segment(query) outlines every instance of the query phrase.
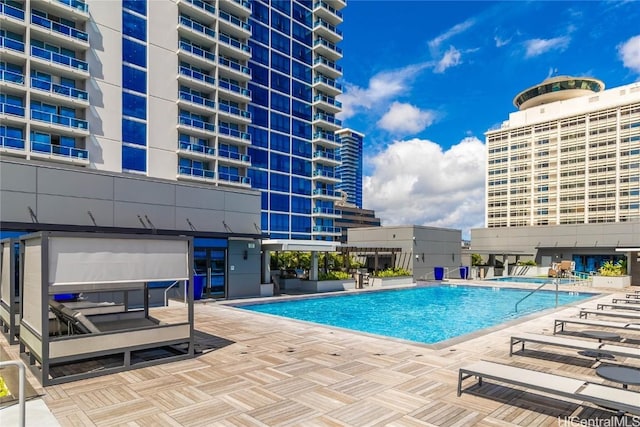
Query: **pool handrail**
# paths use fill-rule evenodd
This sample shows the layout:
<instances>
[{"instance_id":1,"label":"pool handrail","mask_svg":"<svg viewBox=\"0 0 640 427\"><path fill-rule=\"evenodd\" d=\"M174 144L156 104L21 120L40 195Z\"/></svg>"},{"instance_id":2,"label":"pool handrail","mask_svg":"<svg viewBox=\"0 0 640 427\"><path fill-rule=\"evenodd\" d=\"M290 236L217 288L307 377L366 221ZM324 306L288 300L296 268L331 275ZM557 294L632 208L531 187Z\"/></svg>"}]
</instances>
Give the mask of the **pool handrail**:
<instances>
[{"instance_id":1,"label":"pool handrail","mask_svg":"<svg viewBox=\"0 0 640 427\"><path fill-rule=\"evenodd\" d=\"M546 285L552 283L550 284L555 284L556 297L555 300L555 306L557 309L558 305L559 291L558 286L559 282L557 278L554 278L554 279L546 281L519 300L515 305L515 312L518 312L518 305L530 296L539 290Z\"/></svg>"},{"instance_id":2,"label":"pool handrail","mask_svg":"<svg viewBox=\"0 0 640 427\"><path fill-rule=\"evenodd\" d=\"M19 410L18 427L25 427L26 401L25 393L26 375L26 370L24 365L21 361L10 360L6 361L0 361L0 368L3 368L7 366L14 365L18 367L19 373L19 385L18 387Z\"/></svg>"}]
</instances>

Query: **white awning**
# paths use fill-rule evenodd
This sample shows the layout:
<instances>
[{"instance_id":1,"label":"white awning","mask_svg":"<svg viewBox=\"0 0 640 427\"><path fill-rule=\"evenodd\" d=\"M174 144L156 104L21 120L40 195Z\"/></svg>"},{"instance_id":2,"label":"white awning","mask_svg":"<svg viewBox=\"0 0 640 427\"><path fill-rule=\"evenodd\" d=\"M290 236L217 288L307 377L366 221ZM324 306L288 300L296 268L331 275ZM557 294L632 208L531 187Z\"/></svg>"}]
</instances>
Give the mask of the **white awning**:
<instances>
[{"instance_id":1,"label":"white awning","mask_svg":"<svg viewBox=\"0 0 640 427\"><path fill-rule=\"evenodd\" d=\"M276 239L262 240L262 249L270 251L294 251L317 252L336 252L341 245L340 242L319 241L311 240L296 240Z\"/></svg>"},{"instance_id":2,"label":"white awning","mask_svg":"<svg viewBox=\"0 0 640 427\"><path fill-rule=\"evenodd\" d=\"M615 248L616 252L640 252L640 247L631 247L629 248Z\"/></svg>"}]
</instances>

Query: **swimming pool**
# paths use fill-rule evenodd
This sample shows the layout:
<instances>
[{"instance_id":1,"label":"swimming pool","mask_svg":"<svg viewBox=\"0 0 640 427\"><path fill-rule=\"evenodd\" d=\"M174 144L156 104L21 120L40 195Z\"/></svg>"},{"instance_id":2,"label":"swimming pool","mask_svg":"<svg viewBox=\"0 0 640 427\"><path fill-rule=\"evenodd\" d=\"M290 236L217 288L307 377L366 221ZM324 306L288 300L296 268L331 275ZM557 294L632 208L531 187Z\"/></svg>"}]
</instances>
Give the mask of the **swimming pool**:
<instances>
[{"instance_id":1,"label":"swimming pool","mask_svg":"<svg viewBox=\"0 0 640 427\"><path fill-rule=\"evenodd\" d=\"M494 287L443 285L359 293L347 295L317 297L269 303L237 305L243 309L380 335L431 344L493 326L528 314L555 306L555 291L537 291L519 305L517 314L514 309L516 303L531 290ZM564 305L594 296L588 293L559 292L559 304Z\"/></svg>"},{"instance_id":2,"label":"swimming pool","mask_svg":"<svg viewBox=\"0 0 640 427\"><path fill-rule=\"evenodd\" d=\"M538 277L533 277L511 276L505 276L501 277L496 277L489 279L485 279L488 281L508 282L525 283L541 284L549 282L554 279L550 278ZM565 278L557 278L559 284L570 284L576 281L571 279Z\"/></svg>"}]
</instances>

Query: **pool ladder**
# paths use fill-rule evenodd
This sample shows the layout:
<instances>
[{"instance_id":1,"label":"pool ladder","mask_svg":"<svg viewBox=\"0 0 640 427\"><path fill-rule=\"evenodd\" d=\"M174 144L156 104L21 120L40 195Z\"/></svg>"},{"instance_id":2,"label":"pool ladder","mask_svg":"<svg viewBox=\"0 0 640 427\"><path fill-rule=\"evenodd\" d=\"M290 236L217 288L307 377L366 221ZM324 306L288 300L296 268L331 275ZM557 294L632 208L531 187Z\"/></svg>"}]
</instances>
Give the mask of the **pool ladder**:
<instances>
[{"instance_id":1,"label":"pool ladder","mask_svg":"<svg viewBox=\"0 0 640 427\"><path fill-rule=\"evenodd\" d=\"M518 310L518 305L530 296L541 289L543 287L548 284L555 284L556 297L555 300L555 306L557 309L558 305L559 291L558 287L559 283L558 279L552 279L551 281L547 281L540 285L540 286L533 290L518 301L515 305L515 312L519 311Z\"/></svg>"}]
</instances>

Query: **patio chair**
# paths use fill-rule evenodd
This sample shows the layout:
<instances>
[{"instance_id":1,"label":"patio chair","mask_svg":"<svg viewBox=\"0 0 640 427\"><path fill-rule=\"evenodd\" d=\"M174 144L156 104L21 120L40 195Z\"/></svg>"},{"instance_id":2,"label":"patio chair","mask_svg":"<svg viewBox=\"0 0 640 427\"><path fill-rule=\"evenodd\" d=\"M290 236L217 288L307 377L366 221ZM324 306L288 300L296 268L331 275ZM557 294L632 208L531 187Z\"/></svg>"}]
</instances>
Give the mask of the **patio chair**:
<instances>
[{"instance_id":1,"label":"patio chair","mask_svg":"<svg viewBox=\"0 0 640 427\"><path fill-rule=\"evenodd\" d=\"M594 315L609 317L629 319L636 320L640 323L640 313L632 311L618 310L601 310L585 309L581 309L579 316L581 318L587 318L589 314Z\"/></svg>"},{"instance_id":2,"label":"patio chair","mask_svg":"<svg viewBox=\"0 0 640 427\"><path fill-rule=\"evenodd\" d=\"M573 378L516 367L508 365L485 361L480 361L459 369L459 374L457 392L458 397L462 394L462 381L471 377L478 377L478 385L482 387L483 379L488 379L510 384L532 390L590 403L607 408L640 416L640 393L625 389L607 386Z\"/></svg>"},{"instance_id":3,"label":"patio chair","mask_svg":"<svg viewBox=\"0 0 640 427\"><path fill-rule=\"evenodd\" d=\"M597 305L597 309L600 310L607 308L618 310L629 310L640 311L640 304L623 304L603 303L598 303Z\"/></svg>"},{"instance_id":4,"label":"patio chair","mask_svg":"<svg viewBox=\"0 0 640 427\"><path fill-rule=\"evenodd\" d=\"M640 323L628 322L620 322L596 320L591 320L579 318L567 318L563 319L554 319L554 334L565 331L565 324L575 324L579 325L600 327L616 329L623 329L636 332L640 332Z\"/></svg>"},{"instance_id":5,"label":"patio chair","mask_svg":"<svg viewBox=\"0 0 640 427\"><path fill-rule=\"evenodd\" d=\"M517 335L511 336L510 345L510 357L514 353L513 349L515 345L521 344L521 351L524 351L526 342L559 347L575 349L576 350L589 352L596 355L605 354L616 356L634 358L640 358L640 347L636 347L608 344L590 340L585 340L553 335L547 335L526 333L522 333Z\"/></svg>"}]
</instances>

